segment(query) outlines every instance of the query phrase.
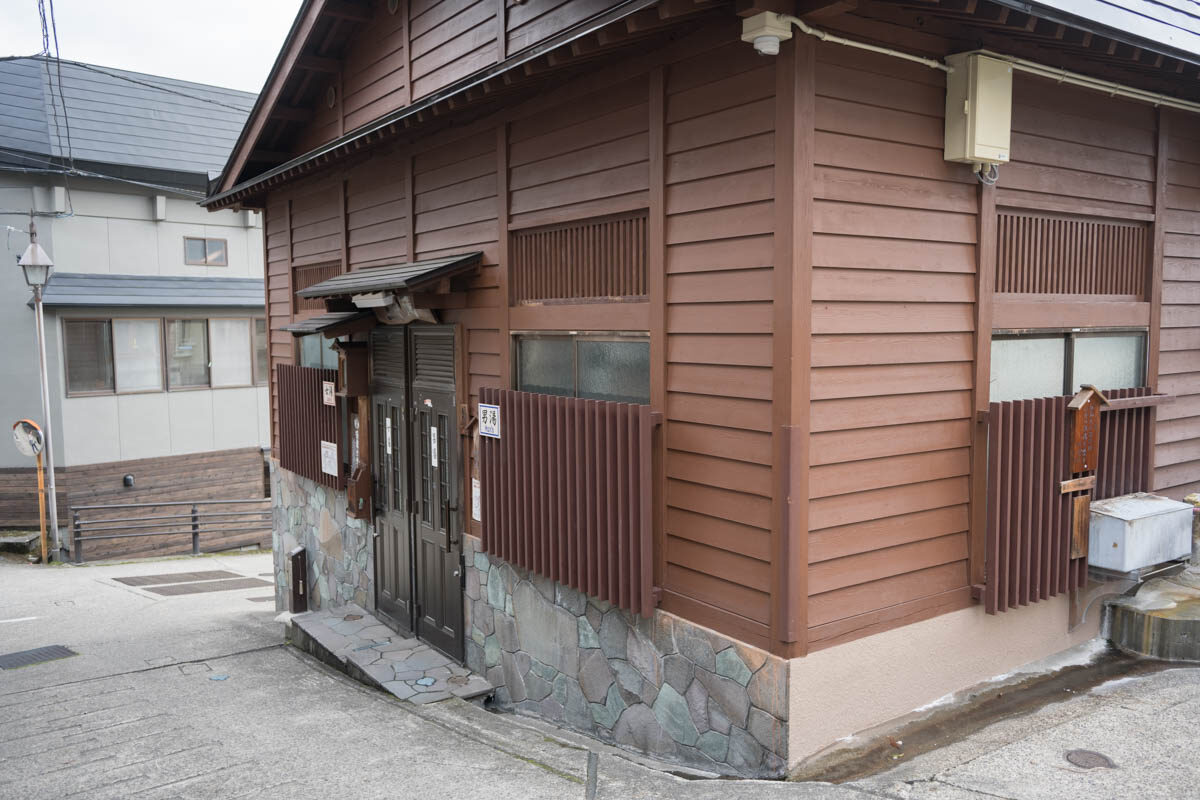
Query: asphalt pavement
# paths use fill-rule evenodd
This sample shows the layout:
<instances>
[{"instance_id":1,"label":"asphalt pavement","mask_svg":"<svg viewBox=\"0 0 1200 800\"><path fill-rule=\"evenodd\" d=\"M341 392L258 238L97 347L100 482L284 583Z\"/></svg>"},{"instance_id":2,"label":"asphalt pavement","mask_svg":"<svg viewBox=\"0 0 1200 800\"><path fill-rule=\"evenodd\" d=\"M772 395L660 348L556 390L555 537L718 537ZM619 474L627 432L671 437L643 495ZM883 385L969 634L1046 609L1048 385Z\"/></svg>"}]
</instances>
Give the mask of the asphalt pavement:
<instances>
[{"instance_id":1,"label":"asphalt pavement","mask_svg":"<svg viewBox=\"0 0 1200 800\"><path fill-rule=\"evenodd\" d=\"M253 554L106 565L41 567L0 560L0 654L62 644L78 655L0 672L0 798L230 798L253 797L421 798L686 798L732 800L739 798L1011 798L1015 799L1200 797L1200 670L1180 669L1108 684L1026 715L1000 722L876 776L844 784L688 779L656 770L592 741L532 720L495 714L459 700L416 707L357 684L286 644L265 585L172 594L166 587L234 580L227 576L198 578L188 573L221 571L269 582L270 556ZM1113 765L1086 769L1065 760L1071 750L1095 751ZM165 583L131 586L116 579L163 574Z\"/></svg>"}]
</instances>

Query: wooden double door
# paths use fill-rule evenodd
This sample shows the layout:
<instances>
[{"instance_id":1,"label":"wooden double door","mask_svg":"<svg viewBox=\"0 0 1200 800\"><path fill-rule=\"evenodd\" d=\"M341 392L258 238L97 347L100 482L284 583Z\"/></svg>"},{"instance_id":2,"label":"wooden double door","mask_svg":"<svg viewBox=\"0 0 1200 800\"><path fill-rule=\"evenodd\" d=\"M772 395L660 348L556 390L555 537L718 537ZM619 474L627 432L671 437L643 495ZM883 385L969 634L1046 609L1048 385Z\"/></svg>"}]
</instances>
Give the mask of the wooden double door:
<instances>
[{"instance_id":1,"label":"wooden double door","mask_svg":"<svg viewBox=\"0 0 1200 800\"><path fill-rule=\"evenodd\" d=\"M414 325L377 327L371 336L372 414L374 429L375 574L377 610L400 631L415 635L458 660L463 656L463 602L461 449L455 410L455 334L453 326Z\"/></svg>"}]
</instances>

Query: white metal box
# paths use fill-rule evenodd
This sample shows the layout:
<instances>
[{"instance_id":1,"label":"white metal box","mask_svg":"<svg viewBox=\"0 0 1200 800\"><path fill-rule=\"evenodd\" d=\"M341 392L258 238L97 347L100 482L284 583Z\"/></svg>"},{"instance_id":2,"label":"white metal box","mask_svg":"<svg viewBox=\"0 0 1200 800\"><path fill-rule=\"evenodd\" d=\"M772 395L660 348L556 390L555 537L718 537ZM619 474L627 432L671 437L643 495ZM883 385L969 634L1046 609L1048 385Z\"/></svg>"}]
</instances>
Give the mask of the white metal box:
<instances>
[{"instance_id":1,"label":"white metal box","mask_svg":"<svg viewBox=\"0 0 1200 800\"><path fill-rule=\"evenodd\" d=\"M1000 164L1008 162L1010 151L1012 92L1012 65L1008 62L978 53L961 53L947 57L946 62L954 70L947 75L944 157L947 161L984 164Z\"/></svg>"},{"instance_id":2,"label":"white metal box","mask_svg":"<svg viewBox=\"0 0 1200 800\"><path fill-rule=\"evenodd\" d=\"M1193 510L1190 505L1149 493L1137 493L1091 503L1088 560L1090 565L1119 572L1126 572L1190 556L1192 547L1191 524Z\"/></svg>"}]
</instances>

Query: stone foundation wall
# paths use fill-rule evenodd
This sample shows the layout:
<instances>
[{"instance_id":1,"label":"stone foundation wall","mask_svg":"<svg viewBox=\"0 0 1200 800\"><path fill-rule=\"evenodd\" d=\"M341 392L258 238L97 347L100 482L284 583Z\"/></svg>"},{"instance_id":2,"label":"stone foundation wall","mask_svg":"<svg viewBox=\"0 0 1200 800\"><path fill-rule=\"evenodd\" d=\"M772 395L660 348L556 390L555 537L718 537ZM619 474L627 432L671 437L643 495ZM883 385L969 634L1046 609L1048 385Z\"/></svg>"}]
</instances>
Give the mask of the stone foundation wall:
<instances>
[{"instance_id":1,"label":"stone foundation wall","mask_svg":"<svg viewBox=\"0 0 1200 800\"><path fill-rule=\"evenodd\" d=\"M787 756L787 662L660 610L648 620L486 555L475 537L465 536L467 665L498 687L496 701L500 706L546 718L614 744L645 752L658 758L718 772L753 777L777 777L783 773Z\"/></svg>"},{"instance_id":2,"label":"stone foundation wall","mask_svg":"<svg viewBox=\"0 0 1200 800\"><path fill-rule=\"evenodd\" d=\"M368 522L346 517L346 495L323 486L279 466L276 458L269 459L273 513L272 549L274 561L276 609L284 610L289 590L285 555L300 544L308 551L309 608L314 610L330 605L338 606L353 602L366 609L374 610L372 527Z\"/></svg>"}]
</instances>

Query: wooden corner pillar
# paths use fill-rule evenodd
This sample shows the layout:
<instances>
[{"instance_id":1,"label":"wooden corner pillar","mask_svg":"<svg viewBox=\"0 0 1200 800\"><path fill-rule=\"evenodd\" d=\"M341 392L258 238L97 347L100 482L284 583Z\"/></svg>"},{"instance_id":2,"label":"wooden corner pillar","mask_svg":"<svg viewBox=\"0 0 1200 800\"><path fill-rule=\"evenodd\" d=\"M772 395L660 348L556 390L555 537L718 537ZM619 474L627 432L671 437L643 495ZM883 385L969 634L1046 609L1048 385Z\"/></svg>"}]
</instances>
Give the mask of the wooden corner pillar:
<instances>
[{"instance_id":1,"label":"wooden corner pillar","mask_svg":"<svg viewBox=\"0 0 1200 800\"><path fill-rule=\"evenodd\" d=\"M1161 327L1167 206L1170 112L1160 106L1157 110L1157 141L1155 167L1154 221L1152 231L1150 266L1146 279L1145 297L1150 304L1150 316L1147 339L1146 382L1152 393L1158 393L1161 350ZM1147 461L1146 489L1152 491L1156 490L1155 471L1156 460L1154 452L1157 435L1157 408L1152 406L1149 410L1150 456Z\"/></svg>"},{"instance_id":2,"label":"wooden corner pillar","mask_svg":"<svg viewBox=\"0 0 1200 800\"><path fill-rule=\"evenodd\" d=\"M666 379L666 298L665 267L666 253L665 232L666 210L665 192L666 170L665 140L666 68L660 65L651 71L648 78L649 208L648 212L647 291L650 308L650 391L651 409L663 415L663 424L656 426L654 433L652 466L654 494L652 518L654 565L654 586L661 587L666 580L666 546L665 527L666 505L666 478L665 474L667 418Z\"/></svg>"},{"instance_id":3,"label":"wooden corner pillar","mask_svg":"<svg viewBox=\"0 0 1200 800\"><path fill-rule=\"evenodd\" d=\"M810 387L811 371L814 103L815 89L815 41L802 35L785 43L777 60L776 81L774 286L772 442L774 488L771 593L772 600L770 634L777 653L786 657L804 656L808 648L808 566Z\"/></svg>"},{"instance_id":4,"label":"wooden corner pillar","mask_svg":"<svg viewBox=\"0 0 1200 800\"><path fill-rule=\"evenodd\" d=\"M981 587L985 580L987 517L988 423L986 415L990 401L990 358L998 231L995 186L980 184L977 209L976 298L974 327L974 374L971 428L971 456L972 460L968 517L968 580L971 587Z\"/></svg>"}]
</instances>

